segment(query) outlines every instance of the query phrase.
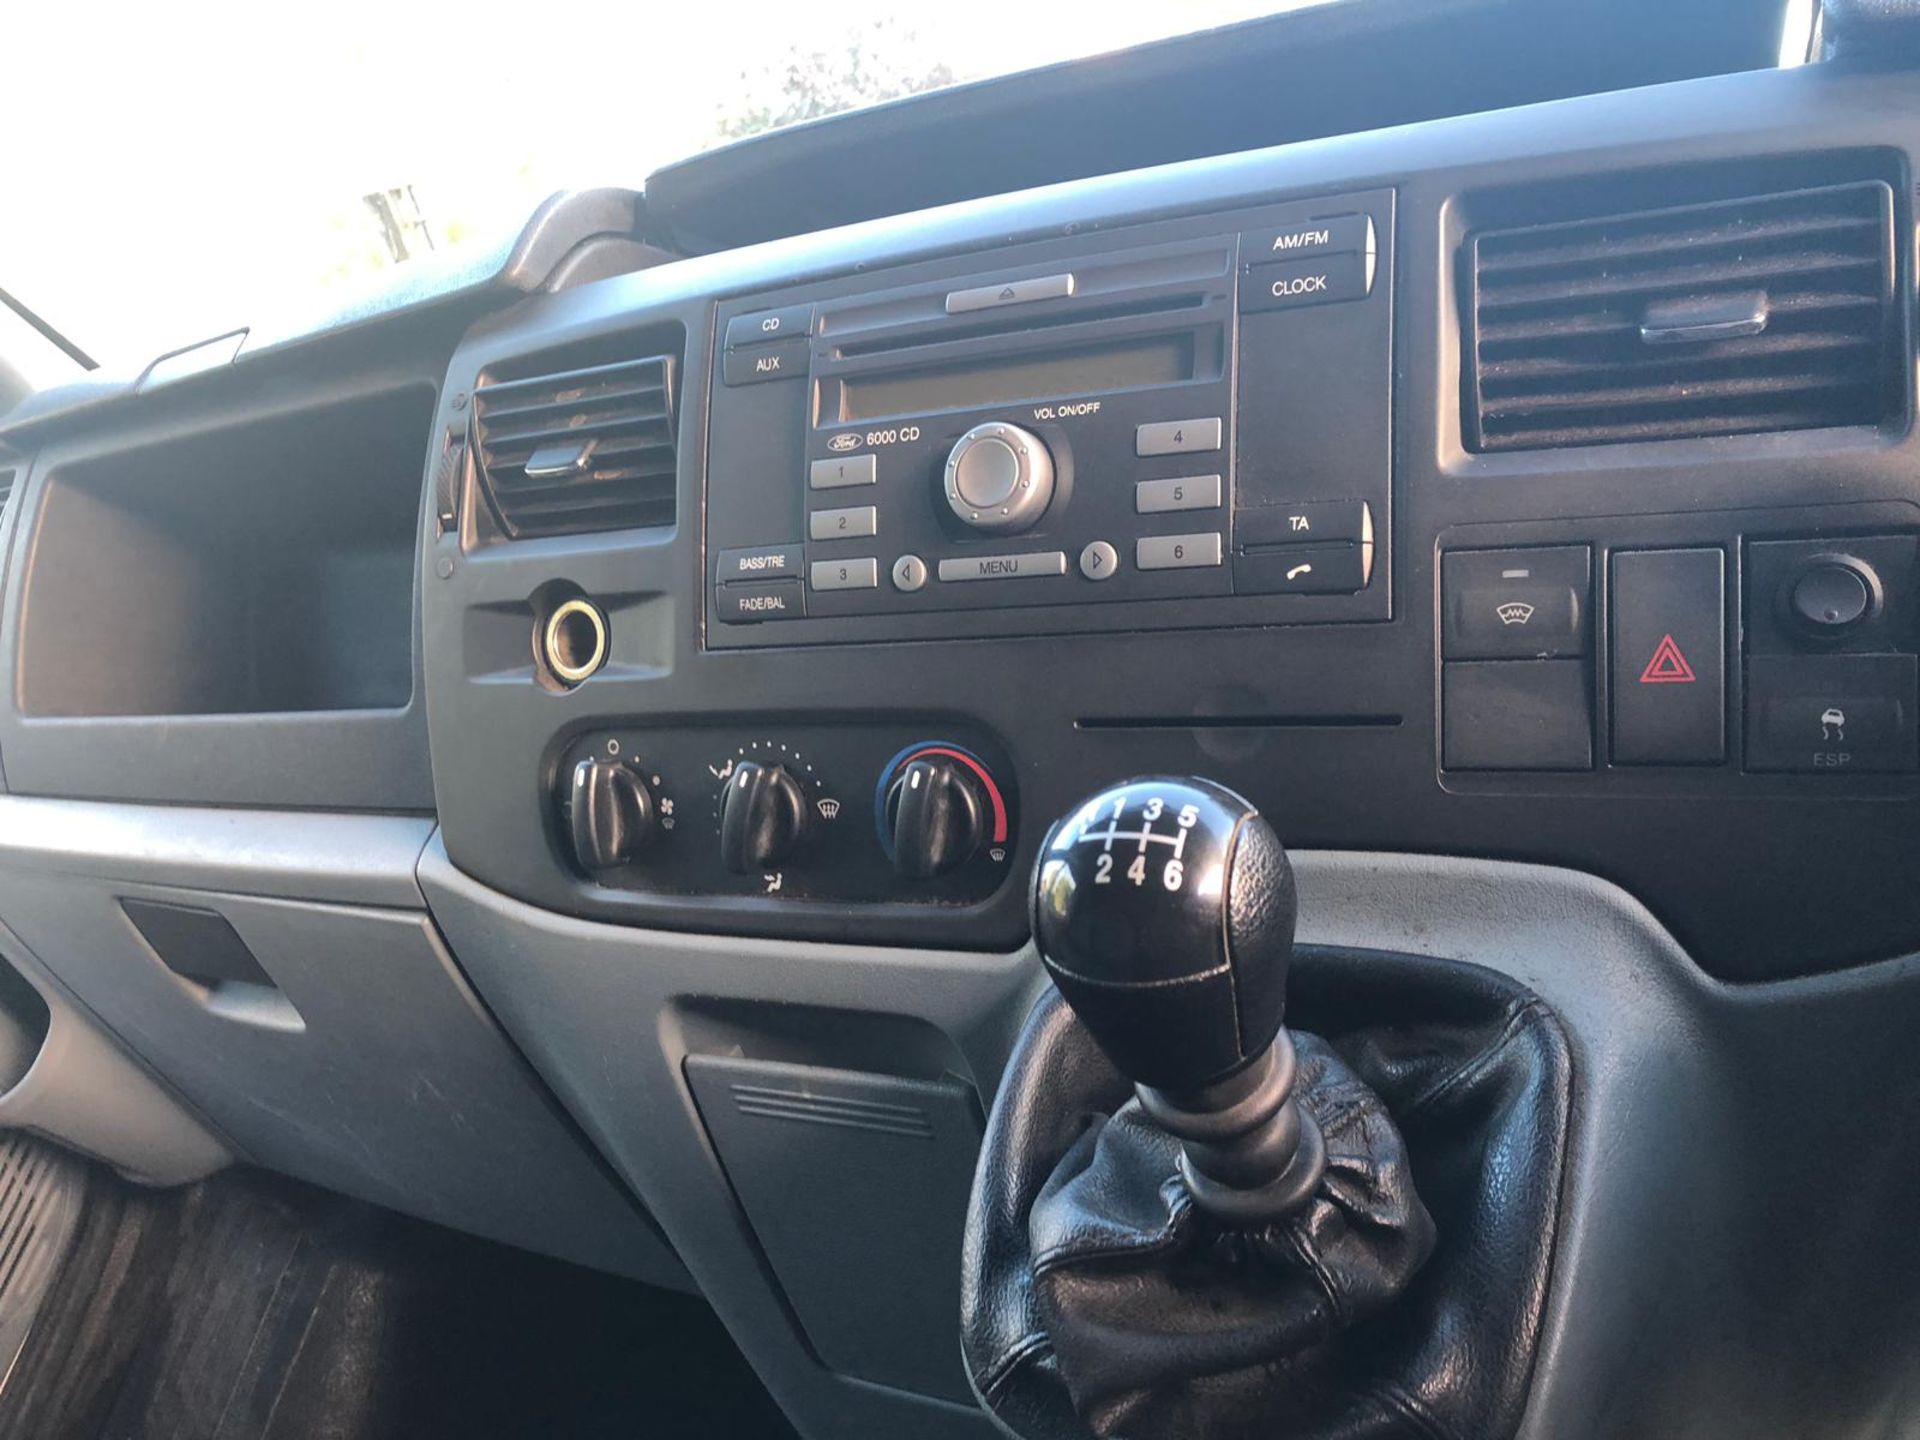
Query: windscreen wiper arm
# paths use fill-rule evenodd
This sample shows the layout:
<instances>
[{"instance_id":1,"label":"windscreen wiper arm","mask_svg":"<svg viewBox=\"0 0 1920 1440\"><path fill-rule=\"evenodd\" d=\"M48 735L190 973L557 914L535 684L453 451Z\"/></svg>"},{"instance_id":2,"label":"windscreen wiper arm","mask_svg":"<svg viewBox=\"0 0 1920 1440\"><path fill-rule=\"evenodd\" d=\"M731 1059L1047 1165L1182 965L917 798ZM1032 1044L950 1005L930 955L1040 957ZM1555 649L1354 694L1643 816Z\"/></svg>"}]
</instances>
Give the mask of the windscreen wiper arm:
<instances>
[{"instance_id":1,"label":"windscreen wiper arm","mask_svg":"<svg viewBox=\"0 0 1920 1440\"><path fill-rule=\"evenodd\" d=\"M0 287L0 301L40 334L85 369L91 371L99 368L99 364L86 352L5 288Z\"/></svg>"}]
</instances>

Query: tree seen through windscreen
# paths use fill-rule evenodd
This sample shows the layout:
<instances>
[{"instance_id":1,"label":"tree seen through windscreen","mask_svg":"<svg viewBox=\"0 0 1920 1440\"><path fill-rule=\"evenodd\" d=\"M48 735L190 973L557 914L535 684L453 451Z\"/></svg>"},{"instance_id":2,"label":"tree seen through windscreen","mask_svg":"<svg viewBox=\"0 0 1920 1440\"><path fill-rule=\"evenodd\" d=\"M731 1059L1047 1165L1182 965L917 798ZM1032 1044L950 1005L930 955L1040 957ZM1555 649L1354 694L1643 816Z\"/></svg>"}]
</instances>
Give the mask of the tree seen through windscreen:
<instances>
[{"instance_id":1,"label":"tree seen through windscreen","mask_svg":"<svg viewBox=\"0 0 1920 1440\"><path fill-rule=\"evenodd\" d=\"M795 45L781 61L743 74L737 108L720 115L717 130L722 139L735 140L787 125L952 85L957 78L946 62L927 63L916 34L889 18L848 31L838 42L816 48Z\"/></svg>"}]
</instances>

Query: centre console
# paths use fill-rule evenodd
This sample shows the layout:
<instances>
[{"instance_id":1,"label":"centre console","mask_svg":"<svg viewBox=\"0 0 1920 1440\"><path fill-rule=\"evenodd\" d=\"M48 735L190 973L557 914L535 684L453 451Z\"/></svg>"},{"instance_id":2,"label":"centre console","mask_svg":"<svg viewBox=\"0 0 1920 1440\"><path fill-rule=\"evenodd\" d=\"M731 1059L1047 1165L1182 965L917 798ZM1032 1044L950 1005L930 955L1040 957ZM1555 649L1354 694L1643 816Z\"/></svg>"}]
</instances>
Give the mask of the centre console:
<instances>
[{"instance_id":1,"label":"centre console","mask_svg":"<svg viewBox=\"0 0 1920 1440\"><path fill-rule=\"evenodd\" d=\"M716 323L722 351L711 378L707 512L709 645L720 648L911 638L1375 620L1389 616L1393 192L1365 191L1042 245L927 267L877 288L862 280L759 294L721 305Z\"/></svg>"}]
</instances>

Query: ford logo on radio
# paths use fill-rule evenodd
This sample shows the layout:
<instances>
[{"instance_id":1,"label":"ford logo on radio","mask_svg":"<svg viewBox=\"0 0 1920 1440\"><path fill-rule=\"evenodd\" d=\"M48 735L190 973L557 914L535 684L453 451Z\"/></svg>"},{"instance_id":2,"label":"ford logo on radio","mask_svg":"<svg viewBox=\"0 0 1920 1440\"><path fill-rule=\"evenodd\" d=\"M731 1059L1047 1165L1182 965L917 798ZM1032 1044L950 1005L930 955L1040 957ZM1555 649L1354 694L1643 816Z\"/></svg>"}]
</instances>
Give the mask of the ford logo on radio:
<instances>
[{"instance_id":1,"label":"ford logo on radio","mask_svg":"<svg viewBox=\"0 0 1920 1440\"><path fill-rule=\"evenodd\" d=\"M860 442L858 432L842 432L831 437L827 443L829 450L835 452L845 452L856 449Z\"/></svg>"}]
</instances>

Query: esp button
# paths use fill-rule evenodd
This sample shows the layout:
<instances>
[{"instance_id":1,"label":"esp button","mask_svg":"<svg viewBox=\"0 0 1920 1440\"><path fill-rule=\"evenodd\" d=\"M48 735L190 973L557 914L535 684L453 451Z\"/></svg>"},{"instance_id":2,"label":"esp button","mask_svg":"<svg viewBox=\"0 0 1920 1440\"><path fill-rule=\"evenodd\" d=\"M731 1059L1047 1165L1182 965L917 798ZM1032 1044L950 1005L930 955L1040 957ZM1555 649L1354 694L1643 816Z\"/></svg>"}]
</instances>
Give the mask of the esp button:
<instances>
[{"instance_id":1,"label":"esp button","mask_svg":"<svg viewBox=\"0 0 1920 1440\"><path fill-rule=\"evenodd\" d=\"M1920 662L1908 655L1798 657L1752 656L1747 663L1747 769L1755 771L1781 771L1823 774L1906 772L1916 769L1916 669Z\"/></svg>"}]
</instances>

